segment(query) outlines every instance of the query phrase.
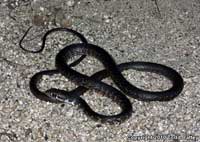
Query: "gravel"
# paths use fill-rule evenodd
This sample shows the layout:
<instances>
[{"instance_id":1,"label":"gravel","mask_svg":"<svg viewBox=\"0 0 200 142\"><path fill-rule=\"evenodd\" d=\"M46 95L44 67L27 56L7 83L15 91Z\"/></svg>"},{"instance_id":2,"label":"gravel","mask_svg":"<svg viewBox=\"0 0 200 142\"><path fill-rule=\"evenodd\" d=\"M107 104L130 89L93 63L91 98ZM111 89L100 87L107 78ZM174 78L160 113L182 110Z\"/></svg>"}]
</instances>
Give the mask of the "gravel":
<instances>
[{"instance_id":1,"label":"gravel","mask_svg":"<svg viewBox=\"0 0 200 142\"><path fill-rule=\"evenodd\" d=\"M0 142L41 142L45 141L50 142L60 142L73 141L77 142L92 141L97 141L101 142L112 141L120 142L129 141L162 141L175 142L196 141L200 142L200 71L200 49L200 0L158 0L156 5L155 0L81 0L2 0L0 4L0 101ZM53 69L55 57L58 51L71 42L77 42L78 40L69 34L59 33L54 34L48 37L46 48L41 54L30 54L19 49L18 43L23 34L29 26L33 26L24 44L27 49L39 49L41 36L49 29L60 26L71 28L80 32L87 38L89 42L99 45L111 54L117 63L132 61L149 61L163 64L171 67L178 71L184 78L185 86L180 96L169 102L142 102L130 98L134 112L131 118L119 125L106 125L95 122L86 116L82 111L72 104L53 104L41 101L35 98L31 93L29 89L29 81L31 76L39 71L47 69ZM149 90L161 90L170 87L170 82L164 77L149 73L143 73L131 70L123 72L124 76L132 83L137 86ZM119 108L110 100L93 91L88 91L84 97L87 101L96 111L107 114L118 112ZM41 88L46 89L53 86L64 89L73 89L75 85L63 77L59 75L51 77L44 77L40 84ZM89 75L103 68L101 64L95 59L89 57L76 67L77 70ZM113 84L109 78L104 81Z\"/></svg>"}]
</instances>

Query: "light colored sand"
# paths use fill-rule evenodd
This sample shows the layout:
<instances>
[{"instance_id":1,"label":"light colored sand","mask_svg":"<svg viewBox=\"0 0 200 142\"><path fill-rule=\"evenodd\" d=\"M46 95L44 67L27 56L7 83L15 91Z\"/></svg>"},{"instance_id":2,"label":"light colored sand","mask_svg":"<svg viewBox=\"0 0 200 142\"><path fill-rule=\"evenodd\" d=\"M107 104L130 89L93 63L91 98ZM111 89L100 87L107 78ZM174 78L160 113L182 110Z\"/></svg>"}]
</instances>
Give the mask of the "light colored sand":
<instances>
[{"instance_id":1,"label":"light colored sand","mask_svg":"<svg viewBox=\"0 0 200 142\"><path fill-rule=\"evenodd\" d=\"M142 136L147 135L151 136L168 134L168 136L181 135L180 141L190 141L185 138L188 135L192 135L190 142L194 142L194 138L200 139L200 94L199 90L200 86L200 52L199 48L200 44L200 4L199 0L158 0L158 5L161 12L161 18L153 1L149 0L83 0L66 1L58 0L27 0L24 2L17 0L2 0L0 3L0 115L0 142L7 142L11 141L18 142L63 142L72 141L76 142L93 141L114 141L118 142L129 141L135 141L136 136ZM68 104L64 106L43 102L35 98L30 92L28 84L31 76L35 73L41 70L54 68L54 59L56 54L66 43L70 43L74 38L68 35L58 33L53 35L48 38L46 50L42 53L37 55L24 52L18 48L18 43L25 30L31 25L35 25L29 36L34 36L39 34L38 38L25 44L28 49L37 49L42 33L46 32L45 28L53 28L52 24L68 26L84 34L89 41L102 47L109 52L118 63L136 60L139 61L150 61L163 64L171 67L180 72L184 79L185 85L183 92L175 100L168 102L158 102L144 103L130 98L135 112L129 120L119 126L102 125L91 120L80 110L77 110L76 106ZM153 74L142 73L131 71L124 72L127 79L137 86L153 90L168 87L169 83L165 84L166 79ZM118 111L115 105L111 101L92 92L88 92L85 97L95 110L106 113ZM89 58L76 68L78 70L90 74L103 68L94 59ZM56 76L52 79L46 78L39 84L44 88L54 86L71 89L74 85L68 82L63 86L65 79L59 80L60 76ZM170 138L166 141L179 141Z\"/></svg>"}]
</instances>

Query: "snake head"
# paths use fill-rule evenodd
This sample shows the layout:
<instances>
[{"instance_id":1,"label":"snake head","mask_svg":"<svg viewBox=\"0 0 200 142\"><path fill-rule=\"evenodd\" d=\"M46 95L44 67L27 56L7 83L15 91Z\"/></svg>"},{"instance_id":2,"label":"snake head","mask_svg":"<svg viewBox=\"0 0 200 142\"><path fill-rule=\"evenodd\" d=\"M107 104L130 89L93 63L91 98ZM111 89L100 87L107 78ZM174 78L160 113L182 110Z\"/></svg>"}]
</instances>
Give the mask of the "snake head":
<instances>
[{"instance_id":1,"label":"snake head","mask_svg":"<svg viewBox=\"0 0 200 142\"><path fill-rule=\"evenodd\" d=\"M45 91L46 95L52 99L56 100L62 103L71 103L75 102L75 96L74 98L71 94L70 96L70 93L64 90L62 90L54 88L51 88Z\"/></svg>"}]
</instances>

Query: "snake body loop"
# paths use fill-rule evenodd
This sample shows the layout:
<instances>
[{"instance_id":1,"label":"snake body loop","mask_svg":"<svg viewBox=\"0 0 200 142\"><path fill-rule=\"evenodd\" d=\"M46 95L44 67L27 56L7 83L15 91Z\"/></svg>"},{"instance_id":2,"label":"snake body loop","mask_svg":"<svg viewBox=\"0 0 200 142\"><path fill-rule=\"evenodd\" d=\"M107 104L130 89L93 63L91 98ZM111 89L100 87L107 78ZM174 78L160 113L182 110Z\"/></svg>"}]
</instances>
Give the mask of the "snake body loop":
<instances>
[{"instance_id":1,"label":"snake body loop","mask_svg":"<svg viewBox=\"0 0 200 142\"><path fill-rule=\"evenodd\" d=\"M77 32L70 29L62 28L56 28L47 32L42 39L43 44L40 50L36 51L30 51L23 48L21 44L26 35L28 31L25 34L20 41L20 46L23 50L34 53L39 53L44 49L45 43L46 38L50 33L58 31L65 31L70 32L77 36L81 39L82 43L71 44L63 48L56 56L55 63L56 69L52 70L47 70L36 73L30 80L30 89L33 94L34 95L41 100L50 102L55 103L61 103L72 102L75 104L79 105L88 116L95 120L111 124L120 123L128 119L131 115L133 111L132 106L129 100L126 95L141 101L169 101L173 99L179 95L182 90L184 85L182 77L176 71L169 67L159 64L147 62L130 62L124 63L117 65L112 57L103 49L96 45L90 44L87 41L84 36ZM154 92L141 89L133 85L125 79L121 72L128 69L132 69L140 71L151 72L159 74L164 76L170 80L173 86L167 90ZM94 111L81 96L89 89L96 90L116 103L121 107L121 112L117 114L113 115L106 115L100 114ZM61 74L79 86L75 89L68 92L67 91L54 88L49 89L44 92L40 91L37 85L39 82L43 75L53 75L56 74ZM101 62L105 68L105 69L95 73L91 76L84 75L71 68L81 62L86 56L91 56L95 58ZM101 81L103 79L109 77L109 75L119 89L117 89ZM68 60L78 55L82 55L79 59L70 64L67 63Z\"/></svg>"},{"instance_id":2,"label":"snake body loop","mask_svg":"<svg viewBox=\"0 0 200 142\"><path fill-rule=\"evenodd\" d=\"M136 87L128 82L121 73L120 69L110 55L103 49L97 46L92 44L88 44L83 48L83 44L71 44L63 49L57 54L56 59L56 66L61 73L67 78L81 86L83 86L89 88L95 88L95 89L103 85L96 80L94 80L90 79L86 76L74 70L68 65L65 63L72 57L78 55L85 55L92 56L96 58L102 63L112 79L119 89L129 96L142 101L167 101L171 100L177 96L181 91L183 88L183 80L181 76L174 70L168 67L159 64L138 62L136 63L132 62L132 65L136 65L135 66L137 70L152 72L157 73L163 75L169 79L170 79L173 85L171 88L165 91L159 92L154 92L143 90L139 88Z\"/></svg>"},{"instance_id":3,"label":"snake body loop","mask_svg":"<svg viewBox=\"0 0 200 142\"><path fill-rule=\"evenodd\" d=\"M53 33L60 31L68 32L76 36L81 40L84 45L86 45L88 43L86 39L83 35L76 31L68 28L55 28L50 30L46 32L42 38L42 43L40 49L33 51L34 50L29 50L25 48L24 48L22 44L25 38L31 29L32 27L33 26L29 27L23 36L20 40L19 43L19 47L23 50L30 53L39 53L43 51L44 50L46 41L48 36ZM83 55L81 57L72 63L71 64L70 66L75 66L81 62L81 61L87 56Z\"/></svg>"}]
</instances>

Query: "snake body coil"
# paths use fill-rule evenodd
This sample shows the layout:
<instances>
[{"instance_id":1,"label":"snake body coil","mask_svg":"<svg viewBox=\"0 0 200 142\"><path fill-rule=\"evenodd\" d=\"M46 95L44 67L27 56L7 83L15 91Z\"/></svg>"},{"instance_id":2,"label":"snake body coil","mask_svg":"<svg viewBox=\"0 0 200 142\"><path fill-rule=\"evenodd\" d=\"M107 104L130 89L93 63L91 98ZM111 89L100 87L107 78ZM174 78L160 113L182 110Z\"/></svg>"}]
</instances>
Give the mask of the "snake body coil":
<instances>
[{"instance_id":1,"label":"snake body coil","mask_svg":"<svg viewBox=\"0 0 200 142\"><path fill-rule=\"evenodd\" d=\"M119 123L124 121L131 116L132 112L132 106L129 100L125 95L136 99L142 101L169 101L173 99L180 94L183 88L183 80L179 73L172 69L166 66L159 64L147 62L132 62L124 63L117 65L112 57L103 49L96 45L91 44L87 43L87 40L79 33L70 29L57 28L49 31L46 33L43 39L43 49L45 41L47 35L53 32L61 30L68 31L74 34L80 38L83 43L72 44L67 46L60 51L56 56L55 64L57 69L51 70L42 71L37 73L31 78L30 83L30 89L33 94L38 98L42 100L51 102L56 103L62 103L68 101L73 102L79 105L87 115L96 120L107 123ZM153 92L140 89L133 85L125 79L121 72L130 69L134 69L140 71L151 72L156 73L162 75L171 80L173 86L167 90L159 92ZM96 90L118 104L121 108L121 113L114 115L103 115L96 112L87 104L85 100L80 97L89 89ZM70 80L79 86L79 87L69 92L62 90L52 88L44 92L42 92L38 89L37 85L40 79L44 75L51 75L59 73L63 75ZM77 65L85 56L91 56L95 58L101 62L105 68L105 69L96 73L91 76L87 76L76 71L70 67ZM102 82L101 80L110 76L116 85L121 91L107 84ZM81 58L71 64L67 64L67 61L77 55L81 55ZM20 48L25 49L21 46L24 36L20 42ZM39 50L42 51L42 49Z\"/></svg>"}]
</instances>

